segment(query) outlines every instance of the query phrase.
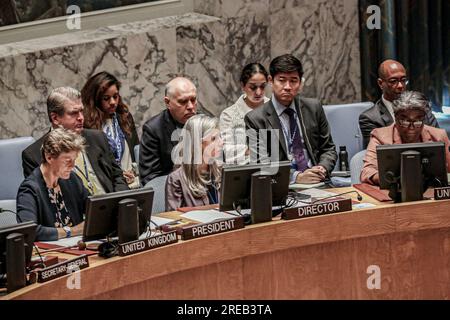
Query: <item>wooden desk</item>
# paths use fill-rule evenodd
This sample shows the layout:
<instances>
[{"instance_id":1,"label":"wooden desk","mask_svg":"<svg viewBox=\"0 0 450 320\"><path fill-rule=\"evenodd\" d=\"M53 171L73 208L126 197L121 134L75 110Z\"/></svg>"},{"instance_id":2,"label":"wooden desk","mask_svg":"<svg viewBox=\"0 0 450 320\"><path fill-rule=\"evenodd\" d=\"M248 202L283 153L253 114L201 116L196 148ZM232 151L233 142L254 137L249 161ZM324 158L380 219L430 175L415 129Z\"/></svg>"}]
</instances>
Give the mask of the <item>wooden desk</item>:
<instances>
[{"instance_id":1,"label":"wooden desk","mask_svg":"<svg viewBox=\"0 0 450 320\"><path fill-rule=\"evenodd\" d=\"M357 210L337 214L287 221L278 220L263 224L249 226L243 229L175 244L123 258L117 257L106 260L96 257L90 257L91 267L81 271L81 290L71 290L66 287L67 276L42 284L35 284L4 297L11 299L256 299L450 299L450 201L421 201L413 203L397 204L381 204L374 208ZM381 289L368 290L367 285L367 268L372 265L379 266L381 273Z\"/></svg>"}]
</instances>

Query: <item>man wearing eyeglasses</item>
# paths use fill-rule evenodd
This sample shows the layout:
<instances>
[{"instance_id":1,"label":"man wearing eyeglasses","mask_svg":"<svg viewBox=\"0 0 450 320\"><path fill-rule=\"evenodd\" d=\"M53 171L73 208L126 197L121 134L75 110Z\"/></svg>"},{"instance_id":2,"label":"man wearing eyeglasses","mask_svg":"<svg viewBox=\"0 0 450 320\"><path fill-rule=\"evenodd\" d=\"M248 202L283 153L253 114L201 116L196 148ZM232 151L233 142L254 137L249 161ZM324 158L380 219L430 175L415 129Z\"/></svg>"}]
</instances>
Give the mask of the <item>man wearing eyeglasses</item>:
<instances>
[{"instance_id":1,"label":"man wearing eyeglasses","mask_svg":"<svg viewBox=\"0 0 450 320\"><path fill-rule=\"evenodd\" d=\"M365 147L366 149L370 139L370 135L373 129L391 125L394 121L394 111L393 102L405 91L408 84L408 80L406 70L402 64L394 60L386 60L380 64L378 71L378 84L382 92L382 97L377 101L375 105L362 113L359 118L359 125L362 133L364 149ZM438 128L438 123L430 108L426 113L424 124Z\"/></svg>"}]
</instances>

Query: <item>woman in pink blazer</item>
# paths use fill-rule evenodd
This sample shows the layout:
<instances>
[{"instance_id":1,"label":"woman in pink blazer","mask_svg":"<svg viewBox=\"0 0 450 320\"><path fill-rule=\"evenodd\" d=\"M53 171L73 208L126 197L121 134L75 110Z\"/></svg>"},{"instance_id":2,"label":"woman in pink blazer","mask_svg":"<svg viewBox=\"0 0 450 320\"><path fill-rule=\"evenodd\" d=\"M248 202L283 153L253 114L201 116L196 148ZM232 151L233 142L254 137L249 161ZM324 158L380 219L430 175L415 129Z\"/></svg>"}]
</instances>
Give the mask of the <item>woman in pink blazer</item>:
<instances>
[{"instance_id":1,"label":"woman in pink blazer","mask_svg":"<svg viewBox=\"0 0 450 320\"><path fill-rule=\"evenodd\" d=\"M422 93L413 91L405 91L394 103L394 107L395 123L389 126L375 129L371 132L371 136L364 161L364 165L360 177L361 182L379 186L380 181L378 171L376 147L378 145L429 142L441 141L445 143L447 168L447 172L450 172L450 155L449 148L450 142L445 130L424 125L424 121L427 110L430 108L430 103Z\"/></svg>"}]
</instances>

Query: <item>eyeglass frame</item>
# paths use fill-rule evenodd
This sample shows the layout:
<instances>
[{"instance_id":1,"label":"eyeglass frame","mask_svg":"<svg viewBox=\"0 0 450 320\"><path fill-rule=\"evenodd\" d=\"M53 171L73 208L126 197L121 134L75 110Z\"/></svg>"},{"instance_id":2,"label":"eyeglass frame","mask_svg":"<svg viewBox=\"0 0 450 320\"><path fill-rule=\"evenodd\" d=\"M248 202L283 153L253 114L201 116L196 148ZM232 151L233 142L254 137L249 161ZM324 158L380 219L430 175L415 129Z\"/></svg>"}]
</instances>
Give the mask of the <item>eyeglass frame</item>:
<instances>
[{"instance_id":1,"label":"eyeglass frame","mask_svg":"<svg viewBox=\"0 0 450 320\"><path fill-rule=\"evenodd\" d=\"M382 78L380 79L386 82L391 86L398 86L398 85L400 82L404 84L406 87L409 83L409 79L406 77L404 77L400 79L396 78L384 79Z\"/></svg>"},{"instance_id":2,"label":"eyeglass frame","mask_svg":"<svg viewBox=\"0 0 450 320\"><path fill-rule=\"evenodd\" d=\"M421 120L417 120L413 121L404 119L398 119L396 120L399 125L404 128L410 128L412 124L412 126L417 129L422 127L424 125L425 119ZM405 126L406 122L408 124Z\"/></svg>"}]
</instances>

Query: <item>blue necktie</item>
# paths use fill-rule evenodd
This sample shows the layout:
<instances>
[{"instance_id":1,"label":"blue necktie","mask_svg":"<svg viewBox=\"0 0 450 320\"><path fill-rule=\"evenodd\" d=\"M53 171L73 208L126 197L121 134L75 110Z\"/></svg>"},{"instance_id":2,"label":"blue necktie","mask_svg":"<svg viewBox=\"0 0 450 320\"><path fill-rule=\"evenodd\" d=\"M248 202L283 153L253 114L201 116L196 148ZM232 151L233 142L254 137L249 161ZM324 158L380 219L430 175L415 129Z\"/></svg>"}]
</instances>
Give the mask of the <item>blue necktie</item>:
<instances>
[{"instance_id":1,"label":"blue necktie","mask_svg":"<svg viewBox=\"0 0 450 320\"><path fill-rule=\"evenodd\" d=\"M290 128L290 137L288 137L288 145L289 151L292 155L295 161L296 167L295 169L301 172L305 171L308 167L308 163L304 151L305 147L302 141L300 134L300 130L295 117L296 113L293 109L287 108L283 111L289 116Z\"/></svg>"}]
</instances>

